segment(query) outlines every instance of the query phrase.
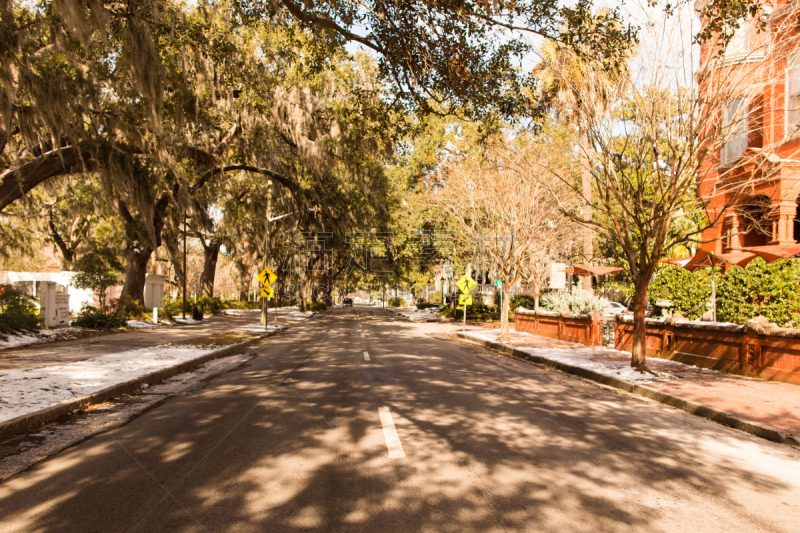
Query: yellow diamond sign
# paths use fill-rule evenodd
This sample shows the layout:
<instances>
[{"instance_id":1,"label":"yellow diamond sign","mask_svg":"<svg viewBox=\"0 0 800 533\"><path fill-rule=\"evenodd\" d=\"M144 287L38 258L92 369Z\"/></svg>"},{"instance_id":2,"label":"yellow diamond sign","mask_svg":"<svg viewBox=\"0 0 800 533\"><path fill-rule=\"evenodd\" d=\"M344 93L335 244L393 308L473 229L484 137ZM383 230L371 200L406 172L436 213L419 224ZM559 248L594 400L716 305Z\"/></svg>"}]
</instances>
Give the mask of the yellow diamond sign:
<instances>
[{"instance_id":1,"label":"yellow diamond sign","mask_svg":"<svg viewBox=\"0 0 800 533\"><path fill-rule=\"evenodd\" d=\"M264 270L260 272L257 278L262 285L266 287L274 283L278 276L268 268L264 268Z\"/></svg>"},{"instance_id":2,"label":"yellow diamond sign","mask_svg":"<svg viewBox=\"0 0 800 533\"><path fill-rule=\"evenodd\" d=\"M260 290L260 297L265 298L270 298L274 297L274 290L271 286L266 288L262 287Z\"/></svg>"},{"instance_id":3,"label":"yellow diamond sign","mask_svg":"<svg viewBox=\"0 0 800 533\"><path fill-rule=\"evenodd\" d=\"M472 292L477 286L477 282L472 278L470 276L464 275L457 281L456 285L462 293L466 295Z\"/></svg>"}]
</instances>

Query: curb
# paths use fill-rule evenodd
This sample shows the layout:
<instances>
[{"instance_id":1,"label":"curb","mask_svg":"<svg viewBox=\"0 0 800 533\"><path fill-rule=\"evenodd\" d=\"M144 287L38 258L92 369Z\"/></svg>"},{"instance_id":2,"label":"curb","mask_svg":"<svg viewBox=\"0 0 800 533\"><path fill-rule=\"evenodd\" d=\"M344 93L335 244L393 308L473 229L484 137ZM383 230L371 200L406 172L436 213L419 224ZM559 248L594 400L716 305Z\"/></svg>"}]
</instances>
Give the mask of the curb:
<instances>
[{"instance_id":1,"label":"curb","mask_svg":"<svg viewBox=\"0 0 800 533\"><path fill-rule=\"evenodd\" d=\"M788 432L755 422L745 420L730 413L645 386L626 381L590 370L573 366L539 356L526 353L518 349L488 340L472 337L462 333L448 334L451 338L459 338L485 346L520 359L529 361L546 366L653 400L689 413L768 440L780 443L790 443L797 444L798 440Z\"/></svg>"},{"instance_id":2,"label":"curb","mask_svg":"<svg viewBox=\"0 0 800 533\"><path fill-rule=\"evenodd\" d=\"M260 335L254 338L213 351L195 359L162 369L126 382L117 384L97 392L79 397L36 412L23 415L0 423L0 440L4 440L18 434L32 430L57 420L77 409L83 409L90 405L100 403L124 394L128 394L141 388L142 384L152 385L202 365L211 360L232 355L277 333L277 331Z\"/></svg>"}]
</instances>

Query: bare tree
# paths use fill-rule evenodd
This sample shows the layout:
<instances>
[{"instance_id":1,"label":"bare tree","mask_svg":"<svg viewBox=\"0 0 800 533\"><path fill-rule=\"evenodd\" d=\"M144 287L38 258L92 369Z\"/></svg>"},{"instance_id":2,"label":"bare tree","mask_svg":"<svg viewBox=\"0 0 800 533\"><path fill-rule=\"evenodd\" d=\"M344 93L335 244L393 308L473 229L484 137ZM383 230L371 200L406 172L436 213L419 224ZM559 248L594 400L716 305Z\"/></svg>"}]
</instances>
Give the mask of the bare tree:
<instances>
[{"instance_id":1,"label":"bare tree","mask_svg":"<svg viewBox=\"0 0 800 533\"><path fill-rule=\"evenodd\" d=\"M425 189L418 199L420 206L452 233L461 249L470 253L477 248L483 251L490 259L495 279L503 280L504 286L501 314L501 338L509 338L509 289L525 276L526 269L538 259L542 260L562 236L567 223L557 207L570 204L571 200L567 198L556 199L551 193L559 189L566 190L555 178L549 183L533 179L532 173L537 171L528 161L537 160L540 166L554 166L552 159L560 157L570 161L567 153L548 143L553 137L544 136L533 140L524 137L497 143L487 149L481 154L473 153L444 167L441 172L425 183Z\"/></svg>"},{"instance_id":2,"label":"bare tree","mask_svg":"<svg viewBox=\"0 0 800 533\"><path fill-rule=\"evenodd\" d=\"M761 124L763 109L759 95L762 64L756 61L733 60L729 54L715 53L712 44L706 47L696 79L690 33L677 50L667 48L665 37L676 31L688 31L687 21L676 16L653 26L653 35L642 35L642 42L648 44L640 49L610 105L585 105L575 111L581 113L581 123L588 142L580 145L585 157L591 162L592 198L583 194L581 183L568 174L559 173L560 181L591 205L594 215L588 222L569 205L562 206L562 212L577 222L591 226L601 238L621 252L618 259L627 265L634 285L634 336L631 363L636 369L646 370L645 347L645 313L648 285L660 260L675 247L702 242L704 230L721 225L731 207L746 201L756 182L770 179L769 154L763 149L748 149L748 125Z\"/></svg>"}]
</instances>

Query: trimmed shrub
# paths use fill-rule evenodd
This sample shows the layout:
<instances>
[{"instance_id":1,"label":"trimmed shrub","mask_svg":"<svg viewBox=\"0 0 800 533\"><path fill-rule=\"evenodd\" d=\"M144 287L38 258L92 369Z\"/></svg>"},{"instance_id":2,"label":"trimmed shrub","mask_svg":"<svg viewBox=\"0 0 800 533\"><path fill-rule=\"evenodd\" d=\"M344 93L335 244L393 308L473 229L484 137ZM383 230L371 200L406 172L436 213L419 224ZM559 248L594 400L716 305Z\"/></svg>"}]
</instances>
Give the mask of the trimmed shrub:
<instances>
[{"instance_id":1,"label":"trimmed shrub","mask_svg":"<svg viewBox=\"0 0 800 533\"><path fill-rule=\"evenodd\" d=\"M467 320L478 320L482 321L489 320L498 320L500 317L500 311L482 303L467 306ZM463 320L463 306L458 306L455 310L448 306L442 306L439 313L441 317Z\"/></svg>"},{"instance_id":2,"label":"trimmed shrub","mask_svg":"<svg viewBox=\"0 0 800 533\"><path fill-rule=\"evenodd\" d=\"M782 327L800 327L800 260L793 259L777 261L768 265L761 259L757 258L749 263L746 268L731 267L721 279L717 291L717 320L741 324L760 315Z\"/></svg>"},{"instance_id":3,"label":"trimmed shrub","mask_svg":"<svg viewBox=\"0 0 800 533\"><path fill-rule=\"evenodd\" d=\"M707 304L711 296L711 272L709 268L700 269L694 272L675 266L669 265L659 270L648 288L648 297L651 306L655 307L655 303L659 300L670 300L673 305L673 311L678 312L687 318L693 320L699 319L708 309ZM718 271L716 277L719 283L724 276Z\"/></svg>"},{"instance_id":4,"label":"trimmed shrub","mask_svg":"<svg viewBox=\"0 0 800 533\"><path fill-rule=\"evenodd\" d=\"M329 305L326 301L320 300L316 302L307 302L306 309L313 312L320 312L324 311L328 309Z\"/></svg>"},{"instance_id":5,"label":"trimmed shrub","mask_svg":"<svg viewBox=\"0 0 800 533\"><path fill-rule=\"evenodd\" d=\"M403 307L405 302L402 298L396 297L395 298L391 298L388 302L389 305L395 307Z\"/></svg>"},{"instance_id":6,"label":"trimmed shrub","mask_svg":"<svg viewBox=\"0 0 800 533\"><path fill-rule=\"evenodd\" d=\"M251 301L229 300L224 303L227 309L260 309L261 303L260 301ZM284 300L281 305L288 305Z\"/></svg>"},{"instance_id":7,"label":"trimmed shrub","mask_svg":"<svg viewBox=\"0 0 800 533\"><path fill-rule=\"evenodd\" d=\"M511 310L521 307L531 310L535 308L535 297L531 295L524 294L512 297L510 303Z\"/></svg>"},{"instance_id":8,"label":"trimmed shrub","mask_svg":"<svg viewBox=\"0 0 800 533\"><path fill-rule=\"evenodd\" d=\"M121 314L113 312L109 312L89 306L85 306L81 311L76 319L72 321L72 325L84 328L105 330L121 328L127 325L127 317Z\"/></svg>"},{"instance_id":9,"label":"trimmed shrub","mask_svg":"<svg viewBox=\"0 0 800 533\"><path fill-rule=\"evenodd\" d=\"M24 293L9 286L0 287L0 337L18 332L31 331L38 331L41 327L41 319L36 308Z\"/></svg>"}]
</instances>

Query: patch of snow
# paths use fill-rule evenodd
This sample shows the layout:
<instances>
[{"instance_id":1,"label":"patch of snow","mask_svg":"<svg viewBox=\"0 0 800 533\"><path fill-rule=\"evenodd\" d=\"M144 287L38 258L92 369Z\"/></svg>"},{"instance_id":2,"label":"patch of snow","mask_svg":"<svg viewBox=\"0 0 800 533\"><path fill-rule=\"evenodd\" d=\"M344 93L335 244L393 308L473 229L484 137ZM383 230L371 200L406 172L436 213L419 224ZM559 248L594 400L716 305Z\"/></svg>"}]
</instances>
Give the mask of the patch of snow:
<instances>
[{"instance_id":1,"label":"patch of snow","mask_svg":"<svg viewBox=\"0 0 800 533\"><path fill-rule=\"evenodd\" d=\"M0 338L0 350L7 348L22 347L54 340L68 340L76 338L84 330L74 327L64 327L66 328L47 329L36 332L31 332L6 335L5 339Z\"/></svg>"},{"instance_id":2,"label":"patch of snow","mask_svg":"<svg viewBox=\"0 0 800 533\"><path fill-rule=\"evenodd\" d=\"M253 314L258 314L262 311L259 309L227 309L222 311L223 314L230 316L241 316Z\"/></svg>"},{"instance_id":3,"label":"patch of snow","mask_svg":"<svg viewBox=\"0 0 800 533\"><path fill-rule=\"evenodd\" d=\"M157 328L160 326L147 322L140 321L134 320L128 320L127 323L127 327L134 329L152 329Z\"/></svg>"},{"instance_id":4,"label":"patch of snow","mask_svg":"<svg viewBox=\"0 0 800 533\"><path fill-rule=\"evenodd\" d=\"M182 324L197 324L203 322L201 321L195 320L192 318L186 318L186 319L174 317L173 320L175 323Z\"/></svg>"},{"instance_id":5,"label":"patch of snow","mask_svg":"<svg viewBox=\"0 0 800 533\"><path fill-rule=\"evenodd\" d=\"M195 347L163 345L111 354L83 361L61 365L30 369L13 369L0 371L0 422L26 414L35 412L84 395L94 393L120 383L126 382L165 368L198 358L214 350L216 347Z\"/></svg>"},{"instance_id":6,"label":"patch of snow","mask_svg":"<svg viewBox=\"0 0 800 533\"><path fill-rule=\"evenodd\" d=\"M536 348L515 346L513 347L525 353L550 360L557 361L568 365L593 371L605 375L631 382L643 383L650 383L655 377L670 378L670 374L658 373L658 377L652 374L639 372L631 367L628 362L604 359L600 361L590 359L592 355L615 354L624 353L613 349L600 347L592 347L575 344L574 346L563 348L559 347L543 348ZM468 336L496 342L500 331L475 331L464 333ZM659 363L686 366L679 362L659 359ZM515 332L514 336L531 335L523 332ZM500 344L512 345L504 342Z\"/></svg>"},{"instance_id":7,"label":"patch of snow","mask_svg":"<svg viewBox=\"0 0 800 533\"><path fill-rule=\"evenodd\" d=\"M266 332L264 327L259 324L252 324L244 326L238 327L237 326L236 331L240 331L261 333L278 331L285 328L283 326L276 326L271 324L267 326Z\"/></svg>"}]
</instances>

